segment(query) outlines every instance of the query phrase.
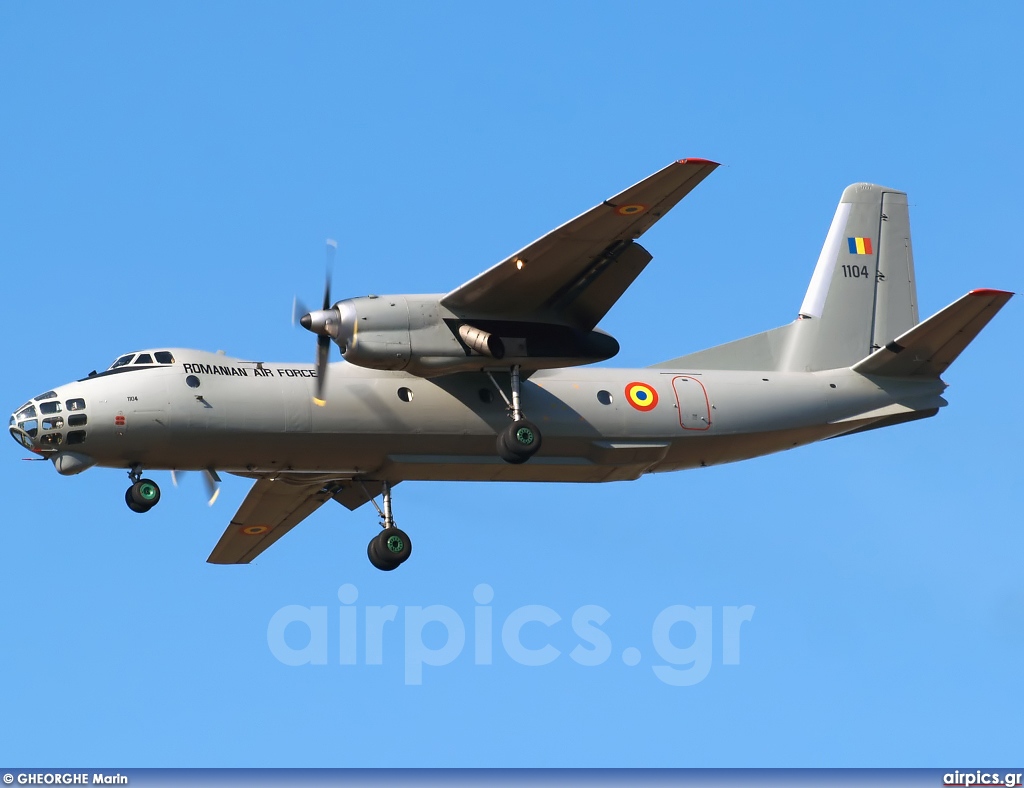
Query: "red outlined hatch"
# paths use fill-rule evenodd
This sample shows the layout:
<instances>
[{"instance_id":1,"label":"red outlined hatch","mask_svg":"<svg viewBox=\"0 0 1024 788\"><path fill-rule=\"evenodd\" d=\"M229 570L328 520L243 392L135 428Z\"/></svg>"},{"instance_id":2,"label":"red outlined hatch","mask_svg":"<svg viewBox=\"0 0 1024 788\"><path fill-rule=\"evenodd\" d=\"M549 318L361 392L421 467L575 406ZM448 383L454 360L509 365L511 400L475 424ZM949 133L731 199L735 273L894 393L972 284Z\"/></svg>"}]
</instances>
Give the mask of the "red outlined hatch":
<instances>
[{"instance_id":1,"label":"red outlined hatch","mask_svg":"<svg viewBox=\"0 0 1024 788\"><path fill-rule=\"evenodd\" d=\"M703 384L698 378L691 376L675 376L671 381L678 409L680 425L685 430L701 431L709 429L711 425L710 406L706 390Z\"/></svg>"}]
</instances>

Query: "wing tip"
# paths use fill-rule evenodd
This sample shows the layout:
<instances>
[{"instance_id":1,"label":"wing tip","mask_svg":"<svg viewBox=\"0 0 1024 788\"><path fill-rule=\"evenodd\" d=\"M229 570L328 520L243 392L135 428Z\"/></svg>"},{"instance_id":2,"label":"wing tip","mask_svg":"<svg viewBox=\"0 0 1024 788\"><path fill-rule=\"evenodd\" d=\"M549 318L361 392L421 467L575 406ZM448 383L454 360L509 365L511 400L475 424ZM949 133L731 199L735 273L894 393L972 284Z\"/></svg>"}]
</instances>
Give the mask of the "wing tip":
<instances>
[{"instance_id":1,"label":"wing tip","mask_svg":"<svg viewBox=\"0 0 1024 788\"><path fill-rule=\"evenodd\" d=\"M689 164L708 165L716 167L721 165L720 163L708 159L696 157L692 157L679 159L676 163L683 164Z\"/></svg>"},{"instance_id":2,"label":"wing tip","mask_svg":"<svg viewBox=\"0 0 1024 788\"><path fill-rule=\"evenodd\" d=\"M970 291L967 295L976 296L983 296L987 297L998 296L1003 296L1012 297L1016 292L996 289L984 288L978 288Z\"/></svg>"}]
</instances>

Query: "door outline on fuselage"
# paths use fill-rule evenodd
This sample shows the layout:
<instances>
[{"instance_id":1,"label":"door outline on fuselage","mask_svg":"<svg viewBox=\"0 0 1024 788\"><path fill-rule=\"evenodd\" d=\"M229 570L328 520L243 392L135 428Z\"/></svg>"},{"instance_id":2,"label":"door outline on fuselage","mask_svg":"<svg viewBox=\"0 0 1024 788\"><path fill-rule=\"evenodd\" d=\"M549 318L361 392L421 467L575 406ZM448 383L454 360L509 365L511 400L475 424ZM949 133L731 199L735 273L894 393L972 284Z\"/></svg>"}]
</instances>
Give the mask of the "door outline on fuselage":
<instances>
[{"instance_id":1,"label":"door outline on fuselage","mask_svg":"<svg viewBox=\"0 0 1024 788\"><path fill-rule=\"evenodd\" d=\"M675 397L680 426L683 430L698 431L705 431L711 428L710 404L706 389L703 384L697 377L689 375L678 375L673 377L671 383ZM688 385L692 381L696 386Z\"/></svg>"}]
</instances>

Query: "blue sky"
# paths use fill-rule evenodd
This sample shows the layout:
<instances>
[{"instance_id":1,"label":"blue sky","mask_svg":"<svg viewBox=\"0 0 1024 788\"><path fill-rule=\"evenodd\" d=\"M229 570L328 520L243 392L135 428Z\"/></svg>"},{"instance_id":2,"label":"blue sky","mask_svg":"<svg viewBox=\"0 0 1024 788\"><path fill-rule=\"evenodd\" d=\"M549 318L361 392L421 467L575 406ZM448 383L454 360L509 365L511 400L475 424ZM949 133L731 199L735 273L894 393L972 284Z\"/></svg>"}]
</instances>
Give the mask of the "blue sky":
<instances>
[{"instance_id":1,"label":"blue sky","mask_svg":"<svg viewBox=\"0 0 1024 788\"><path fill-rule=\"evenodd\" d=\"M214 4L0 5L0 249L7 278L0 400L10 407L139 347L186 346L269 360L313 360L313 338L288 324L293 294L315 303L321 288L324 237L340 240L334 294L447 291L584 209L683 156L709 157L724 164L643 240L655 260L602 324L623 346L615 365L642 366L775 326L794 318L841 190L851 181L877 181L909 192L922 317L978 286L1021 290L1019 251L1024 10L1013 2L944 10L928 3L794 4ZM324 507L249 568L213 567L204 561L249 485L229 477L216 506L207 509L196 477L174 490L163 473L164 502L142 518L123 506L124 473L104 469L65 479L9 442L0 487L0 708L0 761L25 765L222 766L916 766L1020 761L1024 694L1020 419L1022 308L1013 300L948 373L950 405L937 418L734 465L603 486L404 483L396 492L397 522L414 536L417 555L394 574L371 569L364 552L377 520L371 511ZM286 665L275 655L273 627L292 607L325 608L327 664ZM703 681L671 687L652 668L681 657L657 639L655 622L681 606L710 616L710 626L675 625L670 641L711 657ZM381 645L380 664L339 665L342 609L356 609L361 639L369 607L397 606ZM560 620L522 629L523 646L559 650L550 665L524 666L502 644L502 624L527 605L544 606ZM595 666L575 662L574 612L604 608L608 657ZM409 684L409 666L443 645L455 618L466 628L466 645L448 664L422 667L422 684ZM474 664L477 606L493 620L492 664ZM725 643L726 617L748 606L736 653ZM275 642L300 650L310 637L294 623ZM408 629L432 605L450 622Z\"/></svg>"}]
</instances>

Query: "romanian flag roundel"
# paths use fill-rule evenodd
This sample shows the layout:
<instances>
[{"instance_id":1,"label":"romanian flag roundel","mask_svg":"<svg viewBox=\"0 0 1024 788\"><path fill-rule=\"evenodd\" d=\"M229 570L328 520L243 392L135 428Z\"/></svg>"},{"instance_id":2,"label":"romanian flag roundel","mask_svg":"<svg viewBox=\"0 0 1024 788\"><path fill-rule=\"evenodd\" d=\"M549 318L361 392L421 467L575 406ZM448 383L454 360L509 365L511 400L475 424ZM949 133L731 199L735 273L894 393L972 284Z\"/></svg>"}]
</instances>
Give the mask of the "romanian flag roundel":
<instances>
[{"instance_id":1,"label":"romanian flag roundel","mask_svg":"<svg viewBox=\"0 0 1024 788\"><path fill-rule=\"evenodd\" d=\"M637 410L644 411L649 411L654 409L658 402L658 396L656 391L650 386L641 382L632 382L627 385L625 389L625 396L628 403Z\"/></svg>"}]
</instances>

